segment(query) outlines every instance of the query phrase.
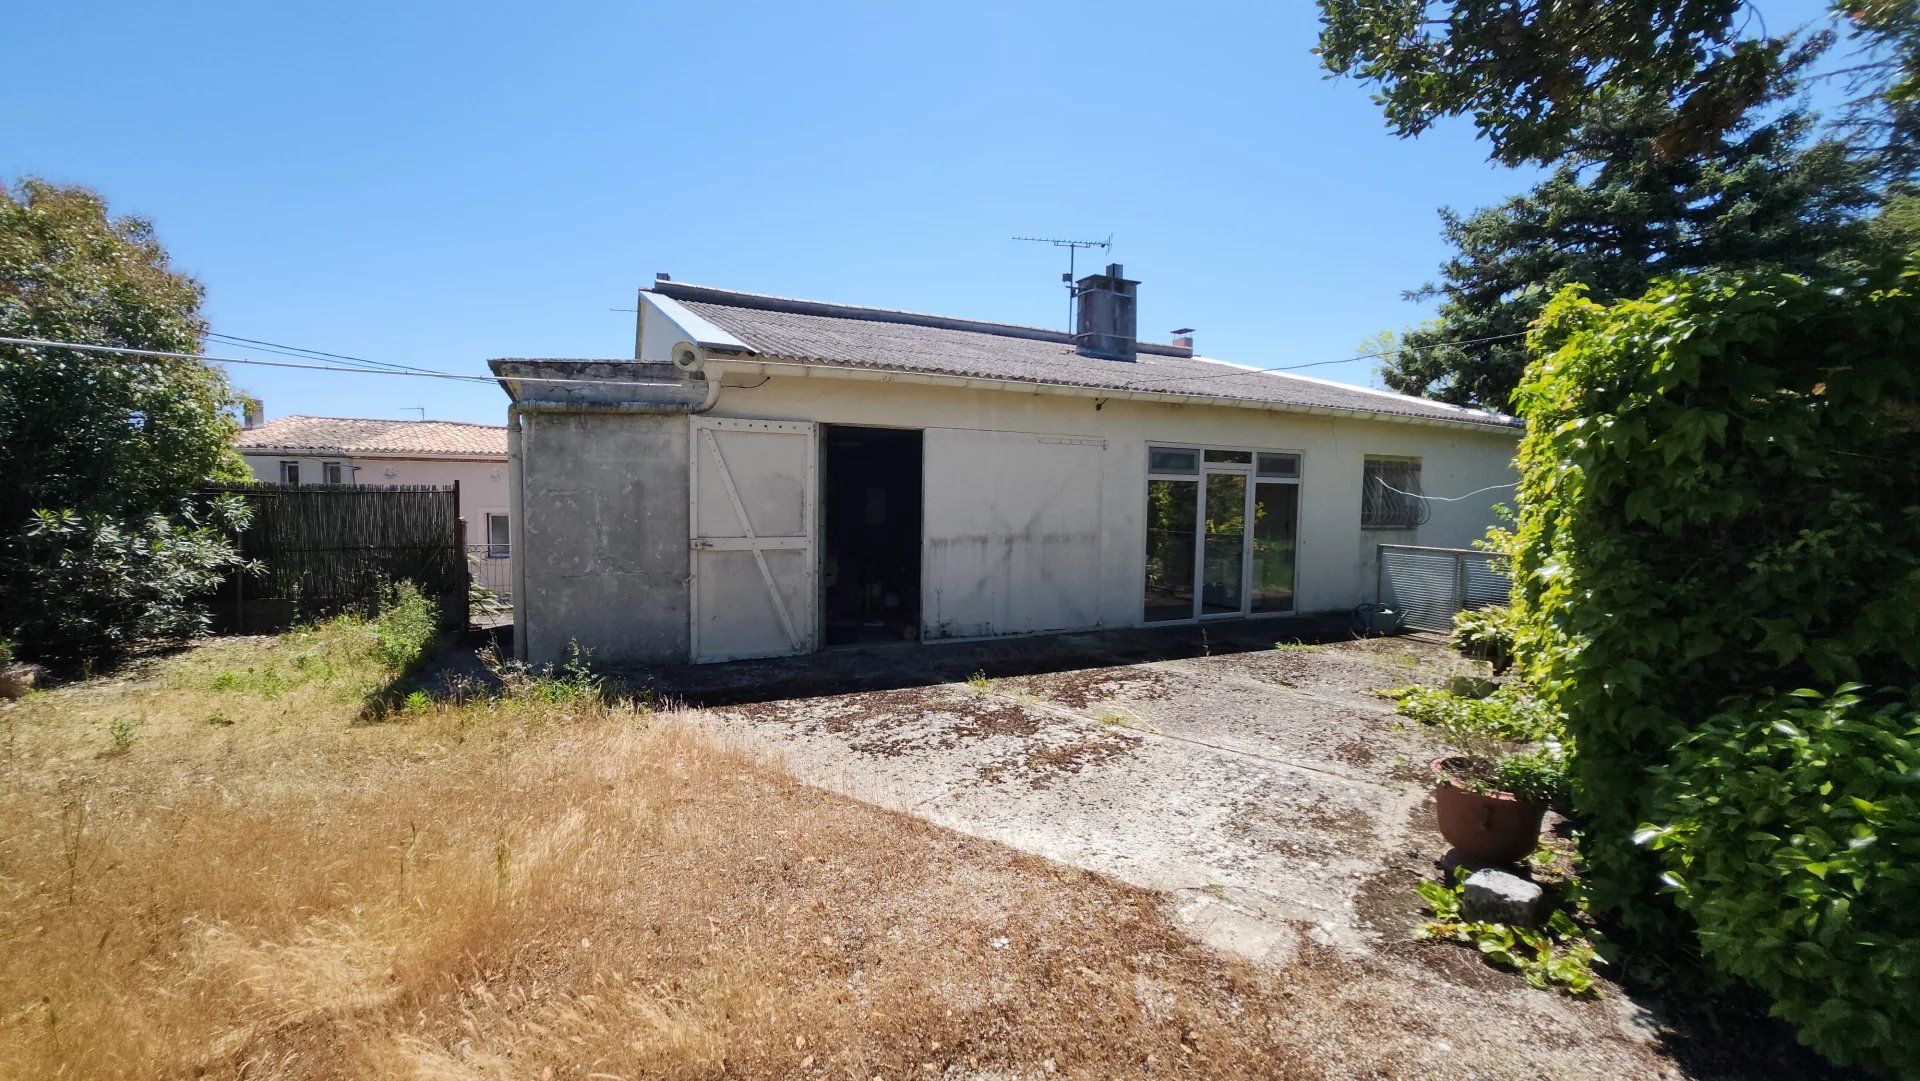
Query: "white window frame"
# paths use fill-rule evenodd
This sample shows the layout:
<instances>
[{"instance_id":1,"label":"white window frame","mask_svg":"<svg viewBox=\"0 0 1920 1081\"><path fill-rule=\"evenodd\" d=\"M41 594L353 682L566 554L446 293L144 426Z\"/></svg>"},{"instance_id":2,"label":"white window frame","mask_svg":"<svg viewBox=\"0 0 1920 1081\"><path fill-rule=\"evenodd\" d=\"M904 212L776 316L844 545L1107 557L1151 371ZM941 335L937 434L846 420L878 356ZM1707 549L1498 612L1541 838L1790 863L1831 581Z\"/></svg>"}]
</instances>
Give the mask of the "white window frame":
<instances>
[{"instance_id":1,"label":"white window frame","mask_svg":"<svg viewBox=\"0 0 1920 1081\"><path fill-rule=\"evenodd\" d=\"M505 513L487 512L484 516L486 559L506 559L511 557L509 516ZM501 523L503 532L510 539L500 542L494 542L494 524L497 519Z\"/></svg>"},{"instance_id":2,"label":"white window frame","mask_svg":"<svg viewBox=\"0 0 1920 1081\"><path fill-rule=\"evenodd\" d=\"M342 463L335 461L323 461L321 467L322 484L333 486L339 486L344 484L345 469Z\"/></svg>"},{"instance_id":3,"label":"white window frame","mask_svg":"<svg viewBox=\"0 0 1920 1081\"><path fill-rule=\"evenodd\" d=\"M281 460L279 464L279 483L284 486L300 486L300 463L296 460Z\"/></svg>"},{"instance_id":4,"label":"white window frame","mask_svg":"<svg viewBox=\"0 0 1920 1081\"><path fill-rule=\"evenodd\" d=\"M1301 520L1305 513L1299 490L1308 471L1306 451L1300 449L1162 441L1149 441L1145 449L1146 478L1141 491L1143 502L1143 533L1150 507L1146 502L1148 487L1154 481L1187 481L1196 485L1194 548L1193 615L1182 619L1146 620L1144 534L1138 547L1142 559L1134 580L1141 589L1139 625L1154 627L1186 625L1234 619L1269 619L1298 615L1297 591L1302 549ZM1242 608L1236 612L1201 614L1205 570L1204 557L1206 477L1221 474L1237 474L1246 477L1244 500L1240 595ZM1293 604L1287 610L1259 612L1252 611L1253 534L1254 506L1259 484L1282 484L1296 486ZM1197 452L1198 460L1194 473L1156 472L1150 467L1154 450L1191 450ZM1257 475L1260 454L1294 455L1300 465L1294 477L1264 477ZM1250 456L1246 463L1207 462L1207 451L1245 452Z\"/></svg>"}]
</instances>

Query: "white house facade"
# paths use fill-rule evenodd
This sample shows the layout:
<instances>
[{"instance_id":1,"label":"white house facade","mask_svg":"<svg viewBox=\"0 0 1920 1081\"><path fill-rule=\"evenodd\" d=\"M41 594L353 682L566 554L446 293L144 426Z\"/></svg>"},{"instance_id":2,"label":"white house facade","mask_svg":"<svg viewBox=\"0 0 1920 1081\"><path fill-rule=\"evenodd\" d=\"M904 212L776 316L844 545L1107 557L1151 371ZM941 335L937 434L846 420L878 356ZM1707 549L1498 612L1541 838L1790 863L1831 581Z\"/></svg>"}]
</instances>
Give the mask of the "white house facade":
<instances>
[{"instance_id":1,"label":"white house facade","mask_svg":"<svg viewBox=\"0 0 1920 1081\"><path fill-rule=\"evenodd\" d=\"M1345 610L1374 599L1378 543L1465 547L1484 533L1510 480L1518 424L1508 416L1194 357L1189 343L1140 344L1133 334L1134 283L1116 266L1081 280L1079 329L1073 333L748 294L664 280L641 292L635 360L495 360L491 365L511 398L509 495L516 553L517 649L534 661L554 660L574 640L606 660L643 663L709 661L806 652L852 642L949 639L1270 618ZM1474 498L1443 503L1417 497L1491 489Z\"/></svg>"},{"instance_id":2,"label":"white house facade","mask_svg":"<svg viewBox=\"0 0 1920 1081\"><path fill-rule=\"evenodd\" d=\"M504 426L458 422L321 417L293 414L243 429L235 443L257 480L286 485L404 485L459 486L460 508L470 546L491 545L505 559L510 532L507 440Z\"/></svg>"}]
</instances>

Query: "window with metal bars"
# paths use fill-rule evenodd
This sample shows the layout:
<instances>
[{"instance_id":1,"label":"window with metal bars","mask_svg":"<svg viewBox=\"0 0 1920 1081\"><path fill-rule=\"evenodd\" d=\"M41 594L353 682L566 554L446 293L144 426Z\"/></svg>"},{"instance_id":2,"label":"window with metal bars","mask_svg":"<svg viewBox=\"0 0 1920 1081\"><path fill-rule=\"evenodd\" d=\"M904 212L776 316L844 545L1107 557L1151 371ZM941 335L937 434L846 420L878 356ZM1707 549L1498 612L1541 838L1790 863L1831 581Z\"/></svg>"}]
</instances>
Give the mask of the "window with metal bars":
<instances>
[{"instance_id":1,"label":"window with metal bars","mask_svg":"<svg viewBox=\"0 0 1920 1081\"><path fill-rule=\"evenodd\" d=\"M1362 528L1368 530L1412 530L1424 523L1428 513L1425 499L1421 499L1419 459L1367 458L1364 464L1362 512Z\"/></svg>"}]
</instances>

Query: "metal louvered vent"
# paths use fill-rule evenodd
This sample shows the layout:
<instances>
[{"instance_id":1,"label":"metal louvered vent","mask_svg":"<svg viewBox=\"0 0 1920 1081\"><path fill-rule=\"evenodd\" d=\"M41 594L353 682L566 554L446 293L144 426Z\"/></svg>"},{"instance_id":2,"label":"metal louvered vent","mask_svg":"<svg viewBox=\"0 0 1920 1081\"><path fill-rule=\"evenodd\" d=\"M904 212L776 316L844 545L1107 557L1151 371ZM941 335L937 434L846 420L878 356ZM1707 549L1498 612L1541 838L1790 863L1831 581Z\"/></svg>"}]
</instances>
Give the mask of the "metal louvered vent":
<instances>
[{"instance_id":1,"label":"metal louvered vent","mask_svg":"<svg viewBox=\"0 0 1920 1081\"><path fill-rule=\"evenodd\" d=\"M1445 633L1451 631L1456 612L1507 603L1511 582L1491 554L1473 550L1385 544L1377 546L1377 601L1399 614L1402 626Z\"/></svg>"}]
</instances>

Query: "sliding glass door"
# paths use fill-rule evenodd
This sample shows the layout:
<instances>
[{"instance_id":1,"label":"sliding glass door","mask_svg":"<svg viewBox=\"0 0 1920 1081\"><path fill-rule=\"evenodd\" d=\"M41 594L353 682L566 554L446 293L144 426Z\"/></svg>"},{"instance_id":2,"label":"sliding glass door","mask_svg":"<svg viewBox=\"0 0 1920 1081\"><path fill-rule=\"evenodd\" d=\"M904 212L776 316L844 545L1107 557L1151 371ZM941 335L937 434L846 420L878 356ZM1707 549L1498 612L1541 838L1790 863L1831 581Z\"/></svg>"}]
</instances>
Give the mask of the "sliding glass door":
<instances>
[{"instance_id":1,"label":"sliding glass door","mask_svg":"<svg viewBox=\"0 0 1920 1081\"><path fill-rule=\"evenodd\" d=\"M1297 453L1256 451L1251 449L1149 447L1143 619L1151 623L1293 611L1300 457Z\"/></svg>"}]
</instances>

